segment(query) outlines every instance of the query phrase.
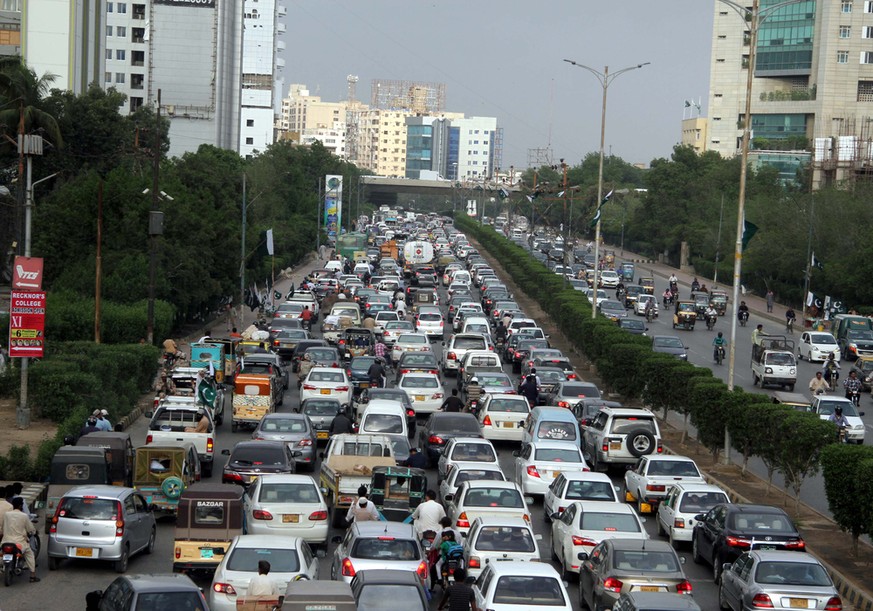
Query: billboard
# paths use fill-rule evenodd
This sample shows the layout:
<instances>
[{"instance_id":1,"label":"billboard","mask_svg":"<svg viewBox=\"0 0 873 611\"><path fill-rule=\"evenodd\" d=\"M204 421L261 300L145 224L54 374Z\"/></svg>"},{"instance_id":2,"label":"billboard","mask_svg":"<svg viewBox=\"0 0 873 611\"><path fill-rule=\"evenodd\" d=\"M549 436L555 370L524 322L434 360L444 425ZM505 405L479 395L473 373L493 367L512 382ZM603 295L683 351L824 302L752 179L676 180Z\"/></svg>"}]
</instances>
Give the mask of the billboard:
<instances>
[{"instance_id":1,"label":"billboard","mask_svg":"<svg viewBox=\"0 0 873 611\"><path fill-rule=\"evenodd\" d=\"M342 218L342 189L343 179L342 175L326 175L325 180L325 199L324 206L323 225L329 238L334 241L340 232Z\"/></svg>"},{"instance_id":2,"label":"billboard","mask_svg":"<svg viewBox=\"0 0 873 611\"><path fill-rule=\"evenodd\" d=\"M44 331L46 300L46 293L39 291L26 291L13 289L11 293L10 306L9 357L18 357L40 358L44 356Z\"/></svg>"}]
</instances>

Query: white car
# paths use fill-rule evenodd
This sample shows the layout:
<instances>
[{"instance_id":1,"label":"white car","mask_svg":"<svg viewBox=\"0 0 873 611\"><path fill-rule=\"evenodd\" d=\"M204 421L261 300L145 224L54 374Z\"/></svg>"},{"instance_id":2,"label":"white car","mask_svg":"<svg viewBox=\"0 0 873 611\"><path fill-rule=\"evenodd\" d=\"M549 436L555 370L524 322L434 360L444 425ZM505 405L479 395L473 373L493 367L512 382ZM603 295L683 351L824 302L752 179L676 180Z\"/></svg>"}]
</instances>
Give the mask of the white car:
<instances>
[{"instance_id":1,"label":"white car","mask_svg":"<svg viewBox=\"0 0 873 611\"><path fill-rule=\"evenodd\" d=\"M520 450L513 452L515 459L515 480L525 494L545 495L551 482L562 473L588 471L589 468L577 444L570 441L540 440L536 442L524 444Z\"/></svg>"},{"instance_id":2,"label":"white car","mask_svg":"<svg viewBox=\"0 0 873 611\"><path fill-rule=\"evenodd\" d=\"M485 567L473 587L477 608L498 611L569 611L573 608L570 597L559 574L550 564L539 562L493 562Z\"/></svg>"},{"instance_id":3,"label":"white car","mask_svg":"<svg viewBox=\"0 0 873 611\"><path fill-rule=\"evenodd\" d=\"M491 328L488 319L483 316L466 316L461 331L464 334L480 334L490 338L491 334Z\"/></svg>"},{"instance_id":4,"label":"white car","mask_svg":"<svg viewBox=\"0 0 873 611\"><path fill-rule=\"evenodd\" d=\"M542 536L535 535L530 524L519 518L476 518L464 542L464 563L468 576L476 578L485 566L491 563L512 561L521 562L540 562L537 540Z\"/></svg>"},{"instance_id":5,"label":"white car","mask_svg":"<svg viewBox=\"0 0 873 611\"><path fill-rule=\"evenodd\" d=\"M492 516L497 517L517 517L529 522L531 516L527 501L517 484L509 482L471 480L461 484L453 498L445 503L446 514L452 521L453 526L463 534L468 532L473 521L478 517Z\"/></svg>"},{"instance_id":6,"label":"white car","mask_svg":"<svg viewBox=\"0 0 873 611\"><path fill-rule=\"evenodd\" d=\"M444 333L444 328L445 322L442 314L439 312L424 311L419 313L415 318L416 324L416 331L424 335L429 338L442 338Z\"/></svg>"},{"instance_id":7,"label":"white car","mask_svg":"<svg viewBox=\"0 0 873 611\"><path fill-rule=\"evenodd\" d=\"M654 316L657 317L659 313L658 301L655 296L647 294L640 294L634 304L634 311L636 315L643 316L645 315L645 310L647 302L651 301L653 304L654 312Z\"/></svg>"},{"instance_id":8,"label":"white car","mask_svg":"<svg viewBox=\"0 0 873 611\"><path fill-rule=\"evenodd\" d=\"M316 482L311 476L292 474L266 474L259 477L243 496L244 519L243 524L244 533L280 536L299 536L313 547L320 546L326 549L328 533L328 508Z\"/></svg>"},{"instance_id":9,"label":"white car","mask_svg":"<svg viewBox=\"0 0 873 611\"><path fill-rule=\"evenodd\" d=\"M465 318L472 316L484 316L484 312L482 306L476 303L463 302L456 310L452 319L452 327L455 332L459 332L464 322Z\"/></svg>"},{"instance_id":10,"label":"white car","mask_svg":"<svg viewBox=\"0 0 873 611\"><path fill-rule=\"evenodd\" d=\"M397 336L391 351L391 357L393 362L398 362L404 351L430 351L431 349L429 338L425 334L419 333L404 333Z\"/></svg>"},{"instance_id":11,"label":"white car","mask_svg":"<svg viewBox=\"0 0 873 611\"><path fill-rule=\"evenodd\" d=\"M401 320L401 316L397 311L391 310L377 312L374 320L375 322L374 332L378 335L384 335L385 325L390 322L397 322Z\"/></svg>"},{"instance_id":12,"label":"white car","mask_svg":"<svg viewBox=\"0 0 873 611\"><path fill-rule=\"evenodd\" d=\"M488 337L479 333L463 334L459 334L452 335L444 345L443 356L444 358L442 370L445 375L449 372L457 373L461 362L465 354L471 350L489 350L491 345Z\"/></svg>"},{"instance_id":13,"label":"white car","mask_svg":"<svg viewBox=\"0 0 873 611\"><path fill-rule=\"evenodd\" d=\"M462 264L458 263L452 263L447 265L443 273L442 282L444 286L448 286L451 283L452 279L451 277L454 272L463 268Z\"/></svg>"},{"instance_id":14,"label":"white car","mask_svg":"<svg viewBox=\"0 0 873 611\"><path fill-rule=\"evenodd\" d=\"M318 579L319 573L318 558L312 552L307 543L298 537L263 535L241 535L234 538L225 556L216 569L209 593L209 608L214 611L237 611L237 599L246 595L251 578L258 574L258 561L267 560L271 566L269 576L276 584L279 592L285 592L289 581L299 576L312 580Z\"/></svg>"},{"instance_id":15,"label":"white car","mask_svg":"<svg viewBox=\"0 0 873 611\"><path fill-rule=\"evenodd\" d=\"M462 282L454 279L447 289L447 293L450 299L454 294L458 290L464 291L468 291L470 288L470 282Z\"/></svg>"},{"instance_id":16,"label":"white car","mask_svg":"<svg viewBox=\"0 0 873 611\"><path fill-rule=\"evenodd\" d=\"M612 538L633 539L649 539L640 519L631 506L621 503L584 504L576 502L570 504L560 516L553 514L551 533L553 555L559 559L564 573L579 573L581 562L578 558L578 552L585 552L590 554L591 550L603 540Z\"/></svg>"},{"instance_id":17,"label":"white car","mask_svg":"<svg viewBox=\"0 0 873 611\"><path fill-rule=\"evenodd\" d=\"M401 376L397 387L405 392L411 401L416 414L432 413L439 410L444 400L443 388L437 375L421 373L408 373Z\"/></svg>"},{"instance_id":18,"label":"white car","mask_svg":"<svg viewBox=\"0 0 873 611\"><path fill-rule=\"evenodd\" d=\"M714 485L697 483L691 483L678 483L672 487L664 501L659 504L656 520L658 533L667 536L672 546L678 549L680 542L692 542L695 516L706 513L716 505L731 502L724 490Z\"/></svg>"},{"instance_id":19,"label":"white car","mask_svg":"<svg viewBox=\"0 0 873 611\"><path fill-rule=\"evenodd\" d=\"M621 502L616 487L606 473L593 472L570 472L560 474L549 486L548 490L543 499L544 517L546 522L550 522L554 513L561 514L571 502L580 502L587 507L589 503L611 502Z\"/></svg>"},{"instance_id":20,"label":"white car","mask_svg":"<svg viewBox=\"0 0 873 611\"><path fill-rule=\"evenodd\" d=\"M439 483L448 476L457 462L472 462L499 466L497 452L490 441L475 437L455 437L448 440L439 459L437 469L437 479Z\"/></svg>"},{"instance_id":21,"label":"white car","mask_svg":"<svg viewBox=\"0 0 873 611\"><path fill-rule=\"evenodd\" d=\"M605 290L601 289L597 289L597 304L598 306L604 301L608 299L608 296ZM594 290L589 288L586 292L587 300L588 298L589 303L594 303Z\"/></svg>"},{"instance_id":22,"label":"white car","mask_svg":"<svg viewBox=\"0 0 873 611\"><path fill-rule=\"evenodd\" d=\"M652 512L655 508L666 496L668 491L675 484L692 482L703 484L705 480L696 464L691 458L675 455L655 455L642 456L636 466L626 471L624 476L626 503L637 503L637 509L640 514Z\"/></svg>"},{"instance_id":23,"label":"white car","mask_svg":"<svg viewBox=\"0 0 873 611\"><path fill-rule=\"evenodd\" d=\"M600 280L604 288L616 288L620 281L620 277L615 271L611 270L604 270L600 272Z\"/></svg>"},{"instance_id":24,"label":"white car","mask_svg":"<svg viewBox=\"0 0 873 611\"><path fill-rule=\"evenodd\" d=\"M402 320L395 322L385 322L382 335L382 340L388 347L393 346L400 335L407 333L414 332L415 328L412 322L407 320Z\"/></svg>"},{"instance_id":25,"label":"white car","mask_svg":"<svg viewBox=\"0 0 873 611\"><path fill-rule=\"evenodd\" d=\"M456 462L447 477L439 483L439 494L440 502L450 502L456 493L459 486L465 481L478 480L507 481L505 476L498 464L494 463L468 462Z\"/></svg>"},{"instance_id":26,"label":"white car","mask_svg":"<svg viewBox=\"0 0 873 611\"><path fill-rule=\"evenodd\" d=\"M841 358L841 352L836 340L831 333L805 331L801 335L798 347L798 359L806 358L809 362L818 361L826 361L829 355L833 354L835 362L839 362Z\"/></svg>"},{"instance_id":27,"label":"white car","mask_svg":"<svg viewBox=\"0 0 873 611\"><path fill-rule=\"evenodd\" d=\"M479 411L478 418L483 435L487 440L496 441L521 441L523 432L523 425L530 412L529 404L524 396L519 395L500 393L492 394L485 394Z\"/></svg>"},{"instance_id":28,"label":"white car","mask_svg":"<svg viewBox=\"0 0 873 611\"><path fill-rule=\"evenodd\" d=\"M309 398L332 398L339 399L341 404L350 404L352 397L352 386L345 369L330 367L313 367L303 381L300 391L300 403Z\"/></svg>"}]
</instances>

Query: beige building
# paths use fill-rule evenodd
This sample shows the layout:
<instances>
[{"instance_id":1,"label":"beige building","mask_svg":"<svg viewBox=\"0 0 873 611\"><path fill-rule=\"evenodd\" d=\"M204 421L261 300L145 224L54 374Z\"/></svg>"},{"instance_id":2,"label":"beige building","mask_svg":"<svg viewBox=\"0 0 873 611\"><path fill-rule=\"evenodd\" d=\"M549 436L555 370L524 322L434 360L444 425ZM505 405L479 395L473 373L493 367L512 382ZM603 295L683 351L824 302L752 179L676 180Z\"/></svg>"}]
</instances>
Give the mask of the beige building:
<instances>
[{"instance_id":1,"label":"beige building","mask_svg":"<svg viewBox=\"0 0 873 611\"><path fill-rule=\"evenodd\" d=\"M873 162L873 3L869 0L834 0L827 2L808 0L777 9L768 15L759 27L752 92L752 148L753 162L778 166L784 177L790 177L814 155L814 185L837 182L867 174ZM730 157L740 152L750 45L749 24L728 6L717 0L715 2L706 148ZM761 10L765 12L779 0L760 0Z\"/></svg>"},{"instance_id":2,"label":"beige building","mask_svg":"<svg viewBox=\"0 0 873 611\"><path fill-rule=\"evenodd\" d=\"M357 135L355 147L357 158L348 160L361 168L366 168L378 175L404 177L406 172L406 152L407 138L406 119L413 113L403 111L363 108L357 115Z\"/></svg>"},{"instance_id":3,"label":"beige building","mask_svg":"<svg viewBox=\"0 0 873 611\"><path fill-rule=\"evenodd\" d=\"M707 127L708 123L706 117L695 117L682 120L682 133L681 144L691 146L695 152L699 154L707 150Z\"/></svg>"},{"instance_id":4,"label":"beige building","mask_svg":"<svg viewBox=\"0 0 873 611\"><path fill-rule=\"evenodd\" d=\"M289 95L282 100L281 116L278 127L281 132L295 132L299 134L311 133L317 130L332 130L337 123L345 124L347 102L325 102L318 96L311 95L305 84L291 84L289 88Z\"/></svg>"}]
</instances>

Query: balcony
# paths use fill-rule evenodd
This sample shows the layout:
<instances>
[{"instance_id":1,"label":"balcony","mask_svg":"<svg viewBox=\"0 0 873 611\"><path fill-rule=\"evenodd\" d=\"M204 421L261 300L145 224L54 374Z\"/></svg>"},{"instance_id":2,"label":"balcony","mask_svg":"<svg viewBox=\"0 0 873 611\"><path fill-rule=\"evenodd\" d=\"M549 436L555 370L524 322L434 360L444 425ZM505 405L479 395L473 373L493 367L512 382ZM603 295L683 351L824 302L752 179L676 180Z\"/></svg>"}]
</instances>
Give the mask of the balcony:
<instances>
[{"instance_id":1,"label":"balcony","mask_svg":"<svg viewBox=\"0 0 873 611\"><path fill-rule=\"evenodd\" d=\"M135 36L131 38L132 43L137 43L141 44L145 43L145 41L143 37L137 37Z\"/></svg>"},{"instance_id":2,"label":"balcony","mask_svg":"<svg viewBox=\"0 0 873 611\"><path fill-rule=\"evenodd\" d=\"M277 8L278 13L277 13L279 17L283 17L287 15L287 10L286 6L280 4Z\"/></svg>"},{"instance_id":3,"label":"balcony","mask_svg":"<svg viewBox=\"0 0 873 611\"><path fill-rule=\"evenodd\" d=\"M131 87L132 90L142 90L145 88L144 87L143 83L131 83L130 87Z\"/></svg>"},{"instance_id":4,"label":"balcony","mask_svg":"<svg viewBox=\"0 0 873 611\"><path fill-rule=\"evenodd\" d=\"M138 67L143 67L144 65L144 61L142 60L132 60L131 62L131 66Z\"/></svg>"},{"instance_id":5,"label":"balcony","mask_svg":"<svg viewBox=\"0 0 873 611\"><path fill-rule=\"evenodd\" d=\"M279 40L276 44L276 51L279 52L283 51L286 49L286 45L284 41Z\"/></svg>"},{"instance_id":6,"label":"balcony","mask_svg":"<svg viewBox=\"0 0 873 611\"><path fill-rule=\"evenodd\" d=\"M280 22L276 24L277 32L278 34L282 34L286 33L286 28L285 24Z\"/></svg>"}]
</instances>

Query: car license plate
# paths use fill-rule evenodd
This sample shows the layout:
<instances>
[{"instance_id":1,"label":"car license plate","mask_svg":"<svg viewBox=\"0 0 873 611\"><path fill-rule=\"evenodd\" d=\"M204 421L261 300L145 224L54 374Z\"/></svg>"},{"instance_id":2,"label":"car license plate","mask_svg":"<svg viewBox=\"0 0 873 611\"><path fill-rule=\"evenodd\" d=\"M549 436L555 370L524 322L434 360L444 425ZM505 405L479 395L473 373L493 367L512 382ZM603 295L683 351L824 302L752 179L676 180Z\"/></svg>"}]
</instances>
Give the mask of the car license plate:
<instances>
[{"instance_id":1,"label":"car license plate","mask_svg":"<svg viewBox=\"0 0 873 611\"><path fill-rule=\"evenodd\" d=\"M799 598L789 598L789 608L801 608L805 609L808 608L808 603L807 599Z\"/></svg>"},{"instance_id":2,"label":"car license plate","mask_svg":"<svg viewBox=\"0 0 873 611\"><path fill-rule=\"evenodd\" d=\"M299 514L283 514L283 515L282 519L283 523L298 523L299 521Z\"/></svg>"},{"instance_id":3,"label":"car license plate","mask_svg":"<svg viewBox=\"0 0 873 611\"><path fill-rule=\"evenodd\" d=\"M502 425L505 428L515 428L515 423L511 421L504 421Z\"/></svg>"},{"instance_id":4,"label":"car license plate","mask_svg":"<svg viewBox=\"0 0 873 611\"><path fill-rule=\"evenodd\" d=\"M362 382L361 384L360 382L360 387L363 388L369 388L370 384L366 382Z\"/></svg>"},{"instance_id":5,"label":"car license plate","mask_svg":"<svg viewBox=\"0 0 873 611\"><path fill-rule=\"evenodd\" d=\"M200 555L201 559L212 559L214 556L214 552L212 548L207 548L203 549L203 547L200 551Z\"/></svg>"},{"instance_id":6,"label":"car license plate","mask_svg":"<svg viewBox=\"0 0 873 611\"><path fill-rule=\"evenodd\" d=\"M321 389L320 393L323 395L329 395L331 392L332 391L328 388L324 388L326 389Z\"/></svg>"},{"instance_id":7,"label":"car license plate","mask_svg":"<svg viewBox=\"0 0 873 611\"><path fill-rule=\"evenodd\" d=\"M87 548L77 547L75 553L75 557L93 557L93 548Z\"/></svg>"},{"instance_id":8,"label":"car license plate","mask_svg":"<svg viewBox=\"0 0 873 611\"><path fill-rule=\"evenodd\" d=\"M253 483L257 480L259 476L257 475L253 475L249 476L249 482L252 483Z\"/></svg>"},{"instance_id":9,"label":"car license plate","mask_svg":"<svg viewBox=\"0 0 873 611\"><path fill-rule=\"evenodd\" d=\"M326 431L318 431L317 434L317 438L320 439L324 439L328 438L328 432Z\"/></svg>"},{"instance_id":10,"label":"car license plate","mask_svg":"<svg viewBox=\"0 0 873 611\"><path fill-rule=\"evenodd\" d=\"M425 396L423 395L417 395L414 397L415 401L423 401L425 400Z\"/></svg>"},{"instance_id":11,"label":"car license plate","mask_svg":"<svg viewBox=\"0 0 873 611\"><path fill-rule=\"evenodd\" d=\"M657 592L661 589L657 586L640 586L639 590L645 592Z\"/></svg>"},{"instance_id":12,"label":"car license plate","mask_svg":"<svg viewBox=\"0 0 873 611\"><path fill-rule=\"evenodd\" d=\"M552 474L553 479L557 478L560 474L562 472L558 471L553 471Z\"/></svg>"},{"instance_id":13,"label":"car license plate","mask_svg":"<svg viewBox=\"0 0 873 611\"><path fill-rule=\"evenodd\" d=\"M13 559L13 555L11 554L4 554L2 560L3 558L3 562L11 562Z\"/></svg>"},{"instance_id":14,"label":"car license plate","mask_svg":"<svg viewBox=\"0 0 873 611\"><path fill-rule=\"evenodd\" d=\"M621 442L610 442L609 444L609 448L612 452L612 450L616 450L616 451L621 449Z\"/></svg>"}]
</instances>

